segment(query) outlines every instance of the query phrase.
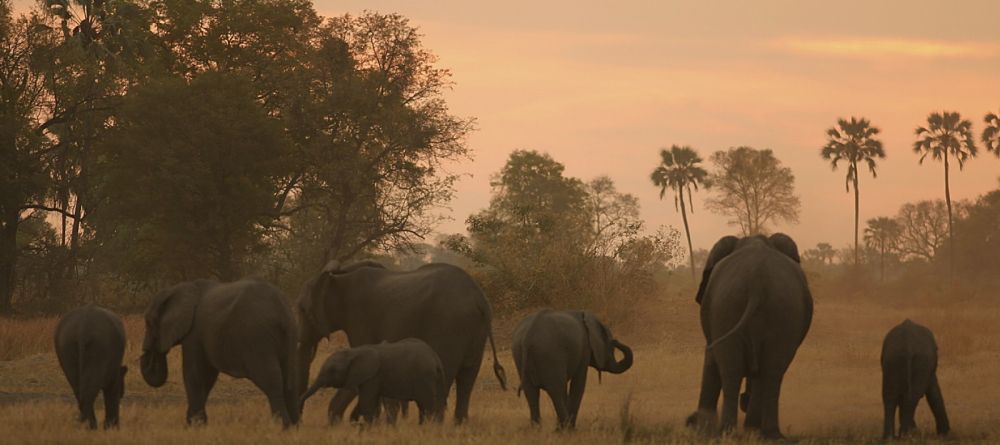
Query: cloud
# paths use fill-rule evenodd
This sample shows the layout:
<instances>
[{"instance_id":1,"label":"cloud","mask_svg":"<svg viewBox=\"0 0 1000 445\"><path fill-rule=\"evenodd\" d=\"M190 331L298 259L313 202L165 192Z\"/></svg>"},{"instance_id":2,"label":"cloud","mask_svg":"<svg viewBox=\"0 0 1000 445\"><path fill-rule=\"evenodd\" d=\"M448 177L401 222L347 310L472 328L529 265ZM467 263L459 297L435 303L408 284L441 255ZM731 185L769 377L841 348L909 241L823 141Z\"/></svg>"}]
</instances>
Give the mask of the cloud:
<instances>
[{"instance_id":1,"label":"cloud","mask_svg":"<svg viewBox=\"0 0 1000 445\"><path fill-rule=\"evenodd\" d=\"M801 54L865 58L874 57L948 58L980 58L996 56L999 51L996 45L980 43L946 42L938 41L891 38L783 38L773 42L774 46L782 50Z\"/></svg>"}]
</instances>

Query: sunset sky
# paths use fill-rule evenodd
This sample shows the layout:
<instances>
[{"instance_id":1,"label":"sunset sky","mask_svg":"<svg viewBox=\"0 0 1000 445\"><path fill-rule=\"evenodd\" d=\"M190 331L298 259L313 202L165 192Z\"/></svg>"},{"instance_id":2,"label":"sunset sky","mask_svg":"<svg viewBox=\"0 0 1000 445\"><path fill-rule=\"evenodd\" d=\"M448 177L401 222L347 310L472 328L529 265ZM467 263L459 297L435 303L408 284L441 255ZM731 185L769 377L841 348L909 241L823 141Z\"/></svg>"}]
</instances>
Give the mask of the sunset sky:
<instances>
[{"instance_id":1,"label":"sunset sky","mask_svg":"<svg viewBox=\"0 0 1000 445\"><path fill-rule=\"evenodd\" d=\"M497 2L384 0L352 1L316 0L317 11L328 16L367 10L402 13L424 33L424 44L440 57L440 66L452 69L455 85L447 100L457 115L477 118L479 128L469 139L475 160L452 166L453 173L466 173L448 214L454 219L439 228L444 233L464 231L465 217L489 205L489 175L498 171L514 148L544 151L566 166L567 174L585 179L608 174L622 191L638 195L648 227L683 226L670 198L662 202L648 176L659 160L658 149L672 144L691 145L707 159L712 152L741 145L773 149L779 160L793 169L802 203L800 224L774 227L795 237L803 250L823 240L842 248L853 238L853 194L844 192L844 169L833 170L818 154L827 130L839 117L864 116L880 127L888 156L874 180L866 171L861 177L861 219L894 214L903 202L943 197L943 166L929 160L921 167L912 151L913 133L931 111L954 110L973 121L978 140L984 113L1000 111L1000 1L809 1L699 2L509 1ZM951 176L954 199L972 198L998 186L1000 160L980 148L981 155ZM694 247L707 248L721 236L738 230L725 225L725 218L704 211L705 191L695 195L695 213L691 218Z\"/></svg>"}]
</instances>

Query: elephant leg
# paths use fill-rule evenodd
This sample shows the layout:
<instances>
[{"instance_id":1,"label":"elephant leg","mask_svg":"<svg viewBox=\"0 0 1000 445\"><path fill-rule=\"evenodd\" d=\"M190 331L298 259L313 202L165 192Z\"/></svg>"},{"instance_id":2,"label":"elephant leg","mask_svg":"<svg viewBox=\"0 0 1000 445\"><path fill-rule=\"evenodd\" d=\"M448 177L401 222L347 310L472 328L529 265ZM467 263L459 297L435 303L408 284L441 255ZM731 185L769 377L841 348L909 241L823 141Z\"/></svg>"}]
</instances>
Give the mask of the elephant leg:
<instances>
[{"instance_id":1,"label":"elephant leg","mask_svg":"<svg viewBox=\"0 0 1000 445\"><path fill-rule=\"evenodd\" d=\"M292 423L292 419L291 414L288 409L288 404L285 398L286 388L285 382L281 368L276 362L269 364L259 364L258 366L249 368L248 377L267 397L272 416L280 418L283 428L288 428Z\"/></svg>"},{"instance_id":2,"label":"elephant leg","mask_svg":"<svg viewBox=\"0 0 1000 445\"><path fill-rule=\"evenodd\" d=\"M533 425L540 425L540 411L539 400L540 392L539 387L530 385L526 386L522 382L522 390L525 396L525 398L528 404L530 414L530 418Z\"/></svg>"},{"instance_id":3,"label":"elephant leg","mask_svg":"<svg viewBox=\"0 0 1000 445\"><path fill-rule=\"evenodd\" d=\"M753 397L753 389L758 383L759 377L755 376L746 378L746 390L740 397L740 407L746 414L744 426L746 430L759 430L762 428L763 402L763 398L759 397Z\"/></svg>"},{"instance_id":4,"label":"elephant leg","mask_svg":"<svg viewBox=\"0 0 1000 445\"><path fill-rule=\"evenodd\" d=\"M919 401L920 400L908 395L904 397L899 409L900 436L904 436L912 432L916 429L915 418L915 411Z\"/></svg>"},{"instance_id":5,"label":"elephant leg","mask_svg":"<svg viewBox=\"0 0 1000 445\"><path fill-rule=\"evenodd\" d=\"M948 434L950 430L950 425L944 403L943 398L937 379L936 374L932 374L926 394L927 400L935 420L937 434L942 435Z\"/></svg>"},{"instance_id":6,"label":"elephant leg","mask_svg":"<svg viewBox=\"0 0 1000 445\"><path fill-rule=\"evenodd\" d=\"M570 381L568 406L569 426L572 430L576 427L576 422L586 385L588 368L585 366L578 370L576 375Z\"/></svg>"},{"instance_id":7,"label":"elephant leg","mask_svg":"<svg viewBox=\"0 0 1000 445\"><path fill-rule=\"evenodd\" d=\"M787 366L783 366L776 371L771 373L764 374L757 380L750 398L751 410L755 404L759 404L760 414L760 433L764 438L771 439L783 439L784 437L780 431L779 408L780 391L784 372Z\"/></svg>"},{"instance_id":8,"label":"elephant leg","mask_svg":"<svg viewBox=\"0 0 1000 445\"><path fill-rule=\"evenodd\" d=\"M365 422L369 425L373 423L376 417L380 400L378 386L374 383L370 382L361 386L358 391L358 403L356 409Z\"/></svg>"},{"instance_id":9,"label":"elephant leg","mask_svg":"<svg viewBox=\"0 0 1000 445\"><path fill-rule=\"evenodd\" d=\"M722 388L721 376L718 365L714 357L707 349L704 358L702 381L697 412L688 418L687 424L705 432L714 430L717 419L717 411L718 401Z\"/></svg>"},{"instance_id":10,"label":"elephant leg","mask_svg":"<svg viewBox=\"0 0 1000 445\"><path fill-rule=\"evenodd\" d=\"M86 423L89 429L97 429L97 422L94 407L95 402L99 391L98 386L85 383L88 379L84 378L79 393L78 401L79 415L79 421Z\"/></svg>"},{"instance_id":11,"label":"elephant leg","mask_svg":"<svg viewBox=\"0 0 1000 445\"><path fill-rule=\"evenodd\" d=\"M337 390L335 394L331 399L328 406L328 421L331 426L340 422L347 407L354 399L357 395L357 390L346 388L342 388ZM356 420L355 414L353 412L351 418L352 421Z\"/></svg>"},{"instance_id":12,"label":"elephant leg","mask_svg":"<svg viewBox=\"0 0 1000 445\"><path fill-rule=\"evenodd\" d=\"M558 420L558 429L561 430L565 429L570 426L568 408L566 383L559 384L553 384L547 385L543 388L549 396Z\"/></svg>"},{"instance_id":13,"label":"elephant leg","mask_svg":"<svg viewBox=\"0 0 1000 445\"><path fill-rule=\"evenodd\" d=\"M207 424L207 414L205 408L208 396L217 380L219 371L207 364L207 361L201 361L185 359L183 368L185 390L188 404L186 419L188 426L194 426Z\"/></svg>"},{"instance_id":14,"label":"elephant leg","mask_svg":"<svg viewBox=\"0 0 1000 445\"><path fill-rule=\"evenodd\" d=\"M102 389L104 399L105 411L104 429L108 429L117 428L119 423L119 412L120 398L113 396L109 396L109 388Z\"/></svg>"},{"instance_id":15,"label":"elephant leg","mask_svg":"<svg viewBox=\"0 0 1000 445\"><path fill-rule=\"evenodd\" d=\"M720 428L723 433L734 430L737 422L739 400L741 385L746 373L743 345L733 340L716 346L712 352L714 356L721 375L723 402Z\"/></svg>"},{"instance_id":16,"label":"elephant leg","mask_svg":"<svg viewBox=\"0 0 1000 445\"><path fill-rule=\"evenodd\" d=\"M455 378L456 390L455 421L460 424L464 422L468 417L468 413L472 390L480 368L481 360L478 360L472 365L460 368Z\"/></svg>"},{"instance_id":17,"label":"elephant leg","mask_svg":"<svg viewBox=\"0 0 1000 445\"><path fill-rule=\"evenodd\" d=\"M897 406L898 405L895 396L888 394L883 394L884 416L883 440L887 440L893 438L895 435L895 417Z\"/></svg>"}]
</instances>

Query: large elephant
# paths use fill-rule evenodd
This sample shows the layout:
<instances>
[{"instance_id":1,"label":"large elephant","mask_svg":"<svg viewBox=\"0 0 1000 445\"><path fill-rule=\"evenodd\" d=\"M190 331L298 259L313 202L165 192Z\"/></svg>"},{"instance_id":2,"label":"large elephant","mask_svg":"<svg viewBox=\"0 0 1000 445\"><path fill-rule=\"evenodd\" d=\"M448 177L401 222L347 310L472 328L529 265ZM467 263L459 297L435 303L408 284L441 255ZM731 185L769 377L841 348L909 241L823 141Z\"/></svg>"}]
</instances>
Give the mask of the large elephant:
<instances>
[{"instance_id":1,"label":"large elephant","mask_svg":"<svg viewBox=\"0 0 1000 445\"><path fill-rule=\"evenodd\" d=\"M58 361L72 389L80 410L79 420L86 423L90 429L95 429L97 424L93 405L99 392L103 393L105 412L104 429L117 427L119 420L119 403L124 394L124 377L128 368L122 365L126 342L125 330L121 320L116 314L91 304L67 313L58 323L55 334L55 350Z\"/></svg>"},{"instance_id":2,"label":"large elephant","mask_svg":"<svg viewBox=\"0 0 1000 445\"><path fill-rule=\"evenodd\" d=\"M144 380L153 387L160 387L166 382L168 370L166 354L175 345L182 345L183 377L188 405L187 424L207 423L205 408L207 398L221 372L237 378L248 378L267 396L272 414L280 418L284 427L297 423L299 416L295 366L296 327L292 313L281 291L268 283L247 279L230 283L205 280L185 282L164 290L155 296L145 315L146 330L140 362Z\"/></svg>"},{"instance_id":3,"label":"large elephant","mask_svg":"<svg viewBox=\"0 0 1000 445\"><path fill-rule=\"evenodd\" d=\"M928 404L935 419L937 433L944 436L951 430L941 391L936 375L938 356L937 346L932 331L908 319L892 329L884 339L881 356L881 365L883 373L882 395L884 404L884 439L893 438L895 429L894 414L899 408L900 436L905 435L915 428L914 414L919 401L926 395Z\"/></svg>"},{"instance_id":4,"label":"large elephant","mask_svg":"<svg viewBox=\"0 0 1000 445\"><path fill-rule=\"evenodd\" d=\"M460 268L445 264L429 264L412 271L391 271L371 261L344 267L333 261L317 276L309 281L298 302L300 326L299 348L300 392L304 391L310 367L319 341L333 332L344 331L352 347L395 341L412 337L425 341L440 357L445 373L446 395L454 382L456 386L455 420L460 423L467 418L471 393L481 365L486 339L490 340L494 358L494 371L502 387L507 388L504 370L497 361L491 329L491 310L483 292L471 277ZM341 388L330 402L328 414L331 423L339 421L348 405L356 395L355 391Z\"/></svg>"},{"instance_id":5,"label":"large elephant","mask_svg":"<svg viewBox=\"0 0 1000 445\"><path fill-rule=\"evenodd\" d=\"M723 395L721 431L731 431L735 426L741 398L739 392L743 380L747 379L747 393L742 397L746 411L745 428L758 431L764 438L781 438L778 415L779 395L783 376L810 327L813 311L813 302L805 276L799 264L799 256L795 241L781 233L766 237L758 235L744 238L724 237L715 244L708 257L696 298L701 307L701 324L707 342L698 411L688 419L688 424L705 429L714 429L719 395Z\"/></svg>"},{"instance_id":6,"label":"large elephant","mask_svg":"<svg viewBox=\"0 0 1000 445\"><path fill-rule=\"evenodd\" d=\"M591 313L586 311L562 311L544 310L526 317L513 332L512 351L521 382L519 391L523 390L528 403L532 424L540 423L539 399L540 389L544 389L548 394L556 412L560 428L574 428L586 384L588 367L594 367L599 373L603 371L619 374L629 369L633 361L633 354L629 347L615 339L609 329ZM623 358L619 361L614 358L614 349L622 350Z\"/></svg>"},{"instance_id":7,"label":"large elephant","mask_svg":"<svg viewBox=\"0 0 1000 445\"><path fill-rule=\"evenodd\" d=\"M400 401L415 401L420 412L420 424L427 420L442 420L444 412L444 370L438 355L422 340L410 338L394 342L360 346L335 352L326 359L313 384L301 397L302 403L322 387L347 388L357 391L359 395L359 413L367 423L373 422L381 398L385 397ZM388 422L393 423L394 418L390 418Z\"/></svg>"}]
</instances>

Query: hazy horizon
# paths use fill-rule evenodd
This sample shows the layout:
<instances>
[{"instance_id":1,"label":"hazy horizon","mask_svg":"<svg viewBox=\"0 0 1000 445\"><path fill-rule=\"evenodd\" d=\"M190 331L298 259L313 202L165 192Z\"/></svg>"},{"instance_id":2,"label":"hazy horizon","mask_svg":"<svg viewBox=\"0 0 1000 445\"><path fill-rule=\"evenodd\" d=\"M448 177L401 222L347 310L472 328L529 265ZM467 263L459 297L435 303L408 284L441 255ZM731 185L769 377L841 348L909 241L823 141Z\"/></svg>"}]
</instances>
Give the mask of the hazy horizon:
<instances>
[{"instance_id":1,"label":"hazy horizon","mask_svg":"<svg viewBox=\"0 0 1000 445\"><path fill-rule=\"evenodd\" d=\"M794 236L803 250L823 240L841 248L853 239L853 194L845 192L843 167L835 171L818 155L827 131L839 117L864 116L880 128L888 157L879 164L877 180L865 170L861 176L861 220L894 215L903 203L926 199L943 199L943 166L929 159L921 166L912 150L913 132L932 111L955 110L973 122L978 140L984 113L1000 111L1000 93L995 80L1000 70L1000 37L994 20L1000 15L1000 4L984 1L955 2L943 10L936 1L840 2L834 7L809 6L795 1L773 1L762 4L702 5L637 2L613 6L598 2L506 2L502 5L444 1L429 4L401 1L314 1L318 13L327 16L370 11L401 13L423 32L423 44L440 57L439 66L452 70L455 87L445 96L455 115L477 118L477 129L468 140L475 159L451 166L451 172L469 174L458 183L449 221L438 228L441 233L465 232L465 217L489 205L489 176L500 169L513 149L544 151L566 166L566 174L586 180L601 175L611 176L620 191L637 195L649 230L665 224L684 230L670 196L661 202L648 176L659 161L658 149L675 144L692 146L706 159L715 151L742 145L773 149L777 157L796 174L796 190L802 201L799 224L771 226ZM1000 161L980 145L980 157L967 163L964 171L952 170L951 187L953 200L971 199L998 186ZM709 248L719 237L739 230L704 208L705 191L695 194L695 213L690 217L695 248ZM14 0L20 10L35 2Z\"/></svg>"}]
</instances>

